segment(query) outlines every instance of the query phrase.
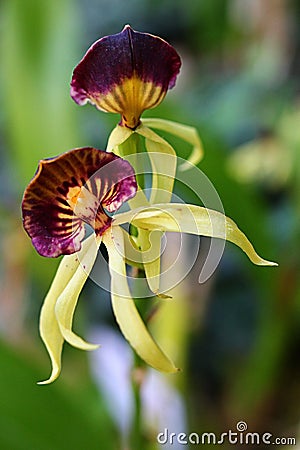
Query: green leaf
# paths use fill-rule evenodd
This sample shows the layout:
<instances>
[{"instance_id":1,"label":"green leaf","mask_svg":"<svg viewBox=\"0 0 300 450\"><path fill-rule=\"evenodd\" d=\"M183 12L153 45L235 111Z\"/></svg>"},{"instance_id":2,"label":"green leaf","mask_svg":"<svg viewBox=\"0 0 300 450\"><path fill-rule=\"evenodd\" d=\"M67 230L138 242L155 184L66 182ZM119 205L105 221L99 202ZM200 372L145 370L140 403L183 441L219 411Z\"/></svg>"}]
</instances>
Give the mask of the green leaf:
<instances>
[{"instance_id":1,"label":"green leaf","mask_svg":"<svg viewBox=\"0 0 300 450\"><path fill-rule=\"evenodd\" d=\"M32 358L32 351L28 352L17 350L0 341L0 358L1 362L0 381L0 395L1 399L0 418L1 423L0 432L0 448L10 450L64 450L68 449L77 450L99 450L99 446L108 450L117 448L117 435L109 417L103 401L89 379L84 375L81 381L80 385L72 383L65 384L63 380L58 384L54 384L50 386L37 386L35 382L45 368Z\"/></svg>"},{"instance_id":2,"label":"green leaf","mask_svg":"<svg viewBox=\"0 0 300 450\"><path fill-rule=\"evenodd\" d=\"M76 9L70 0L61 1L57 0L48 1L44 0L11 0L1 4L2 29L1 50L1 80L3 91L3 104L6 114L5 130L10 142L11 155L17 172L25 180L30 180L36 169L38 160L78 146L78 129L75 122L75 109L69 99L69 91L67 84L74 64L76 52L76 31L78 27L76 20ZM16 187L22 189L22 183L15 183Z\"/></svg>"}]
</instances>

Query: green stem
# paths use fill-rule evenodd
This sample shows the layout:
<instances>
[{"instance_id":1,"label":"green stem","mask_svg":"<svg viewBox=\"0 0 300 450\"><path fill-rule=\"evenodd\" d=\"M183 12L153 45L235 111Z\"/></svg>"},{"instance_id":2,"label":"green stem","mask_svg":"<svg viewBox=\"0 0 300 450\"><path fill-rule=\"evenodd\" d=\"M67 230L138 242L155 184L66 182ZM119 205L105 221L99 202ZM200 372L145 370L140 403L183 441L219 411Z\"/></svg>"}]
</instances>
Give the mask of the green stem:
<instances>
[{"instance_id":1,"label":"green stem","mask_svg":"<svg viewBox=\"0 0 300 450\"><path fill-rule=\"evenodd\" d=\"M129 450L141 450L145 447L142 418L142 412L141 389L146 370L145 364L136 353L134 356L134 363L131 376L131 380L134 397L134 415L130 437L130 443ZM143 167L140 166L140 159L133 157L142 151L141 146L141 139L139 135L134 133L123 143L119 147L120 156L125 158L130 155L130 162L135 169L137 182L140 188L144 189L144 178ZM145 276L143 269L138 269L137 278L141 276ZM134 234L137 231L133 228L129 228L129 232Z\"/></svg>"},{"instance_id":2,"label":"green stem","mask_svg":"<svg viewBox=\"0 0 300 450\"><path fill-rule=\"evenodd\" d=\"M136 154L142 153L141 142L141 137L137 133L133 133L126 141L119 146L120 156L125 158L130 155L130 162L135 169L137 182L140 188L144 190L144 167L142 167L142 160L138 158L134 158L133 154L134 155L138 155Z\"/></svg>"},{"instance_id":3,"label":"green stem","mask_svg":"<svg viewBox=\"0 0 300 450\"><path fill-rule=\"evenodd\" d=\"M132 386L134 397L134 404L135 408L130 439L130 450L140 450L145 448L144 435L143 428L142 413L141 389L145 373L145 368L143 363L139 357L135 354L134 366L132 372Z\"/></svg>"}]
</instances>

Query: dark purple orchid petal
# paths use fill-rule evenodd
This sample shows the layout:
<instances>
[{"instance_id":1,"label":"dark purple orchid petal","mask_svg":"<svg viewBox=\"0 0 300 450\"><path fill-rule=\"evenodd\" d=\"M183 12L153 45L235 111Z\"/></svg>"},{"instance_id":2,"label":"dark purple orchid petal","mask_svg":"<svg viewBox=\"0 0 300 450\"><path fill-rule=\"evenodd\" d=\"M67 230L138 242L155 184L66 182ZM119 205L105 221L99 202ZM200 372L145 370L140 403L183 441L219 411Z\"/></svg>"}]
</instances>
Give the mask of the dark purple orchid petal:
<instances>
[{"instance_id":1,"label":"dark purple orchid petal","mask_svg":"<svg viewBox=\"0 0 300 450\"><path fill-rule=\"evenodd\" d=\"M54 257L79 251L81 247L81 242L85 235L84 222L92 226L97 234L102 234L111 224L112 219L105 213L104 208L111 212L119 208L122 203L135 195L137 186L133 169L129 163L116 155L92 148L87 148L76 149L54 158L40 161L37 172L25 191L22 204L23 221L24 227L31 238L36 249L42 256Z\"/></svg>"},{"instance_id":2,"label":"dark purple orchid petal","mask_svg":"<svg viewBox=\"0 0 300 450\"><path fill-rule=\"evenodd\" d=\"M122 124L133 129L137 127L141 115L144 110L157 106L163 99L168 89L174 87L181 64L181 60L174 48L161 38L149 34L137 32L127 25L120 33L104 37L94 43L74 70L71 85L71 96L78 104L82 105L89 102L95 105L100 110L122 114Z\"/></svg>"}]
</instances>

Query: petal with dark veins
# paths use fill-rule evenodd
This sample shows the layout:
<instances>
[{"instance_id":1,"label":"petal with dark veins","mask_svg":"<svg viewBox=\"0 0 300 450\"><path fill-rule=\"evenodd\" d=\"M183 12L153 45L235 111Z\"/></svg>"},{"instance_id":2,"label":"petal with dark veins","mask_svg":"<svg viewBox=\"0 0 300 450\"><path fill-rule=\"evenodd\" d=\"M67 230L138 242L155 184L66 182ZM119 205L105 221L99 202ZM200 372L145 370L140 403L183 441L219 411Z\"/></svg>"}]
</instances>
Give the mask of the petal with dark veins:
<instances>
[{"instance_id":1,"label":"petal with dark veins","mask_svg":"<svg viewBox=\"0 0 300 450\"><path fill-rule=\"evenodd\" d=\"M153 35L134 31L128 24L120 33L104 37L94 43L74 70L71 85L71 96L78 104L82 105L89 102L95 105L98 109L121 114L122 118L121 124L130 128L134 129L138 126L141 114L144 110L153 108L161 102L170 88L174 87L181 64L181 60L175 49L163 39Z\"/></svg>"},{"instance_id":2,"label":"petal with dark veins","mask_svg":"<svg viewBox=\"0 0 300 450\"><path fill-rule=\"evenodd\" d=\"M37 172L25 191L22 204L23 221L24 227L31 238L36 249L42 256L55 257L65 254L71 254L80 250L82 241L85 234L84 223L91 225L97 234L101 235L111 224L111 218L106 213L104 208L111 212L119 208L122 203L135 195L137 187L133 169L129 163L116 155L92 148L88 147L70 151L54 158L40 161Z\"/></svg>"}]
</instances>

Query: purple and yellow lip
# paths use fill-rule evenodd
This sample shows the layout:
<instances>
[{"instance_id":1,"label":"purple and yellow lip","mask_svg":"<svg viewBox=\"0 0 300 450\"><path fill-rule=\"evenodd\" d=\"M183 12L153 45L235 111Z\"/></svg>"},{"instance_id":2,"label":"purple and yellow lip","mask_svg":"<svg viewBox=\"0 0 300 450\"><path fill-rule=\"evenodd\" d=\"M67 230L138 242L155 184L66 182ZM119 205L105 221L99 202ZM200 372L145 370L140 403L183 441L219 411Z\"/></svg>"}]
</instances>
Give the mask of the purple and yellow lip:
<instances>
[{"instance_id":1,"label":"purple and yellow lip","mask_svg":"<svg viewBox=\"0 0 300 450\"><path fill-rule=\"evenodd\" d=\"M54 257L79 251L85 234L84 223L90 224L98 235L102 235L110 225L112 220L104 211L114 212L126 201L135 195L137 186L133 169L129 163L116 155L89 147L72 150L54 158L40 161L37 172L25 191L22 204L23 221L25 229L29 235L37 251L43 256Z\"/></svg>"},{"instance_id":2,"label":"purple and yellow lip","mask_svg":"<svg viewBox=\"0 0 300 450\"><path fill-rule=\"evenodd\" d=\"M104 37L94 43L74 70L71 85L71 97L80 105L90 102L102 111L118 113L122 116L121 125L134 129L138 126L142 112L155 107L162 101L168 90L174 86L181 66L181 59L173 47L161 38L146 33L136 32L128 24L120 33Z\"/></svg>"}]
</instances>

